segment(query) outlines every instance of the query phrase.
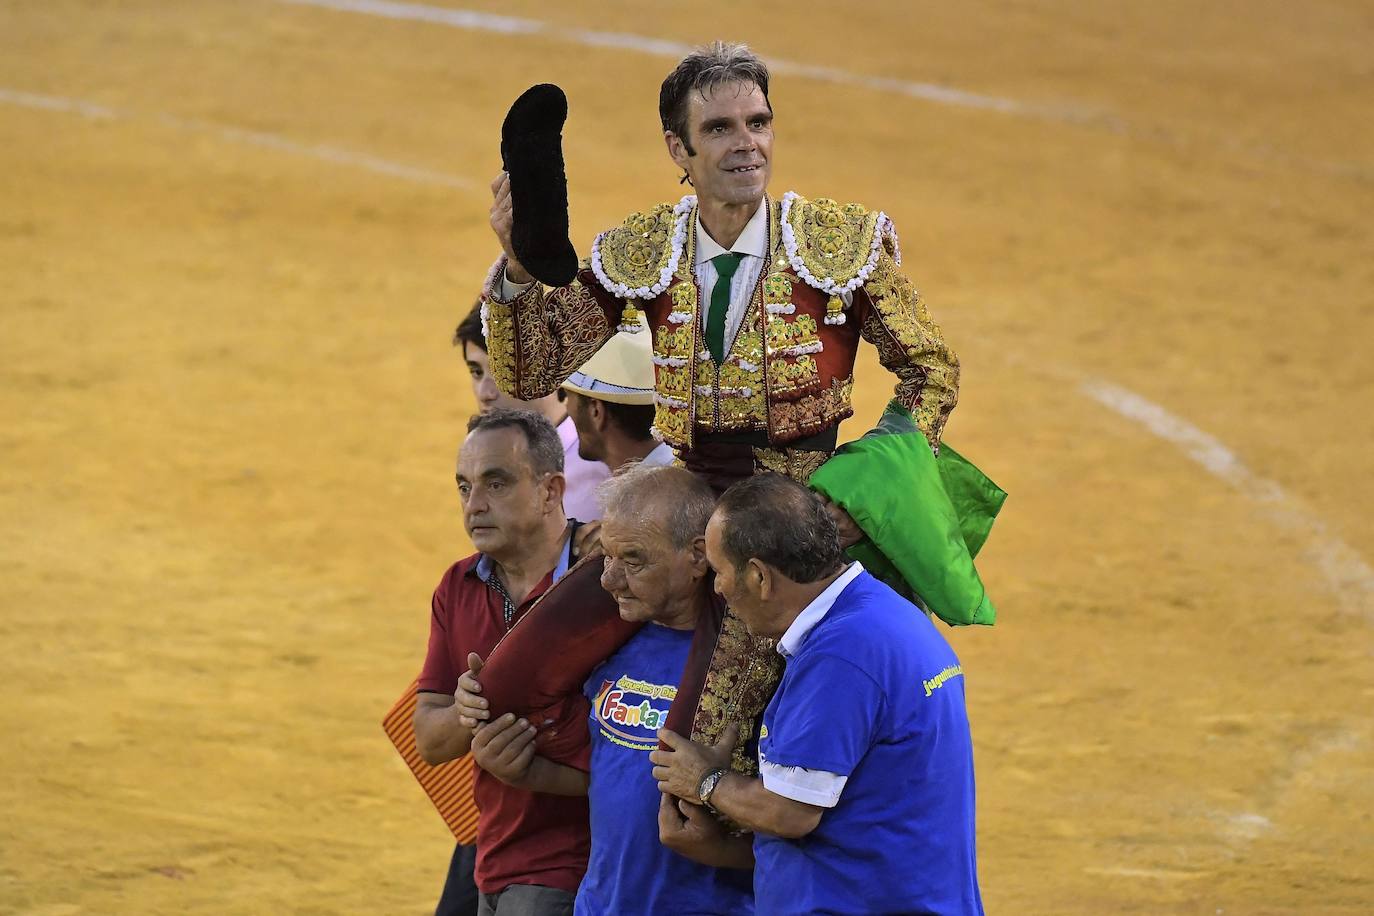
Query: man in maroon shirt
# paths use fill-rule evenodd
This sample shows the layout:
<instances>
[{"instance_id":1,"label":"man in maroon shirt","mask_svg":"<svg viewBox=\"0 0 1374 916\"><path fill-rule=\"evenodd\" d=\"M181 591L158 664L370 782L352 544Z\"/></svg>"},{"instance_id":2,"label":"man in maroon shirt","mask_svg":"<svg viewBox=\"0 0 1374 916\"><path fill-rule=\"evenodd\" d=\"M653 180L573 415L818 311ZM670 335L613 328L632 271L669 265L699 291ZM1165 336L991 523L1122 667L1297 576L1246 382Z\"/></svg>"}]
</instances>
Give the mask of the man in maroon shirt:
<instances>
[{"instance_id":1,"label":"man in maroon shirt","mask_svg":"<svg viewBox=\"0 0 1374 916\"><path fill-rule=\"evenodd\" d=\"M471 418L456 472L465 528L479 552L451 566L434 592L428 653L419 682L414 724L419 754L433 766L468 753L474 732L460 722L453 699L460 674L479 665L505 633L569 565L572 532L561 503L565 487L561 439L546 419L529 411L500 409ZM476 878L481 897L479 913L500 916L558 916L572 912L573 898L586 866L589 841L587 799L538 794L513 788L480 770L476 773L474 793L479 812Z\"/></svg>"}]
</instances>

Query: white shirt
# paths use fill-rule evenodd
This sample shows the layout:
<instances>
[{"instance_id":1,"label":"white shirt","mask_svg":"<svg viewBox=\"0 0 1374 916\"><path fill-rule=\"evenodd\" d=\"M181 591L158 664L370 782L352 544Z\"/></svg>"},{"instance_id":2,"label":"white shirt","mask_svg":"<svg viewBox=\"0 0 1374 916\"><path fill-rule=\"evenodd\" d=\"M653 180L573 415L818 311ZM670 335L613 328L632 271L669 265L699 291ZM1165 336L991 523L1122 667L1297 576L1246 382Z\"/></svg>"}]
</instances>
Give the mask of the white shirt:
<instances>
[{"instance_id":1,"label":"white shirt","mask_svg":"<svg viewBox=\"0 0 1374 916\"><path fill-rule=\"evenodd\" d=\"M773 764L760 759L760 775L766 789L778 795L794 800L826 808L834 807L838 802L848 777L820 770ZM856 560L833 582L802 610L778 641L777 650L785 659L794 655L810 632L826 615L845 588L865 570Z\"/></svg>"},{"instance_id":2,"label":"white shirt","mask_svg":"<svg viewBox=\"0 0 1374 916\"><path fill-rule=\"evenodd\" d=\"M861 563L854 561L794 619L777 643L777 650L785 659L795 655L800 646L810 632L827 614L840 594L864 569Z\"/></svg>"},{"instance_id":3,"label":"white shirt","mask_svg":"<svg viewBox=\"0 0 1374 916\"><path fill-rule=\"evenodd\" d=\"M699 208L696 217L697 247L695 257L694 272L702 297L698 308L703 340L709 315L711 298L719 275L712 259L728 251L743 255L730 283L730 304L727 312L724 339L724 352L729 353L747 311L752 293L761 273L767 256L769 207L766 196L729 250L725 249L709 235L700 221Z\"/></svg>"},{"instance_id":4,"label":"white shirt","mask_svg":"<svg viewBox=\"0 0 1374 916\"><path fill-rule=\"evenodd\" d=\"M670 466L675 458L675 453L672 447L665 442L660 442L653 450L640 461L640 465L646 467Z\"/></svg>"}]
</instances>

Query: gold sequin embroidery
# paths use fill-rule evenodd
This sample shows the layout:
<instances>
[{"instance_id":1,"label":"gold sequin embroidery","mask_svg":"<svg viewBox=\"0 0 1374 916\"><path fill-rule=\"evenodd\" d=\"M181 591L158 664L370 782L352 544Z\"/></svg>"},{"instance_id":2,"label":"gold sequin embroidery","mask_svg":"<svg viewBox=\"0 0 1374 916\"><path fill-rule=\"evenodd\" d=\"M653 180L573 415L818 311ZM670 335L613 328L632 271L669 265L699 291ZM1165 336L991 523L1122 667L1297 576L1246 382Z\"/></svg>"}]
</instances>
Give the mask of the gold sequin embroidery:
<instances>
[{"instance_id":1,"label":"gold sequin embroidery","mask_svg":"<svg viewBox=\"0 0 1374 916\"><path fill-rule=\"evenodd\" d=\"M756 471L771 471L782 474L800 483L806 484L814 472L830 457L832 453L825 451L781 448L777 449L754 448Z\"/></svg>"},{"instance_id":2,"label":"gold sequin embroidery","mask_svg":"<svg viewBox=\"0 0 1374 916\"><path fill-rule=\"evenodd\" d=\"M771 698L781 677L783 662L772 639L752 636L735 613L727 609L693 721L691 739L713 746L730 724L740 724L740 742L732 758L732 769L747 775L757 774L757 758L745 749L761 715Z\"/></svg>"}]
</instances>

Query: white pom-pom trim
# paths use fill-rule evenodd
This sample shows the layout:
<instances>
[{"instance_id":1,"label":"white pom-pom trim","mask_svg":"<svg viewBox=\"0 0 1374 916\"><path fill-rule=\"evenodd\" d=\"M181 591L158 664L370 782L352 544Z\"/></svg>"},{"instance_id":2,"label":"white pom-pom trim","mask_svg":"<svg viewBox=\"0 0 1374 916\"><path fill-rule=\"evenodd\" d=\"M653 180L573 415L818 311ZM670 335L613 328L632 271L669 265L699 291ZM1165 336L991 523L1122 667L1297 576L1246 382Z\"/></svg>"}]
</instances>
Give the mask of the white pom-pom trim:
<instances>
[{"instance_id":1,"label":"white pom-pom trim","mask_svg":"<svg viewBox=\"0 0 1374 916\"><path fill-rule=\"evenodd\" d=\"M716 393L722 397L747 399L753 396L753 388L749 386L735 387L722 386L718 389L708 385L699 385L694 389L699 396L709 397Z\"/></svg>"},{"instance_id":2,"label":"white pom-pom trim","mask_svg":"<svg viewBox=\"0 0 1374 916\"><path fill-rule=\"evenodd\" d=\"M807 344L794 346L774 348L770 346L767 350L768 355L782 357L803 355L823 352L823 343L818 340Z\"/></svg>"},{"instance_id":3,"label":"white pom-pom trim","mask_svg":"<svg viewBox=\"0 0 1374 916\"><path fill-rule=\"evenodd\" d=\"M483 287L483 295L480 309L481 327L484 340L490 340L489 315L489 304L493 301L500 302L500 282L503 276L507 259L503 252L496 260L488 272Z\"/></svg>"},{"instance_id":4,"label":"white pom-pom trim","mask_svg":"<svg viewBox=\"0 0 1374 916\"><path fill-rule=\"evenodd\" d=\"M501 281L508 258L503 254L497 258L488 272L484 286L484 292L492 299L499 301Z\"/></svg>"},{"instance_id":5,"label":"white pom-pom trim","mask_svg":"<svg viewBox=\"0 0 1374 916\"><path fill-rule=\"evenodd\" d=\"M664 406L681 409L686 409L690 405L685 401L655 392L655 403Z\"/></svg>"},{"instance_id":6,"label":"white pom-pom trim","mask_svg":"<svg viewBox=\"0 0 1374 916\"><path fill-rule=\"evenodd\" d=\"M601 253L602 240L614 230L604 232L597 236L593 244L591 262L593 273L604 288L622 298L654 299L668 288L681 258L687 235L687 218L696 204L696 196L686 194L672 210L676 219L671 244L671 253L668 263L660 272L658 280L654 285L634 288L612 281L605 272L602 262Z\"/></svg>"},{"instance_id":7,"label":"white pom-pom trim","mask_svg":"<svg viewBox=\"0 0 1374 916\"><path fill-rule=\"evenodd\" d=\"M659 366L678 368L688 365L688 359L683 357L665 357L654 355L652 361L654 365Z\"/></svg>"},{"instance_id":8,"label":"white pom-pom trim","mask_svg":"<svg viewBox=\"0 0 1374 916\"><path fill-rule=\"evenodd\" d=\"M878 234L883 235L890 238L893 246L893 259L895 264L900 267L902 263L902 258L899 240L895 228L895 224L885 213L881 213L878 225Z\"/></svg>"},{"instance_id":9,"label":"white pom-pom trim","mask_svg":"<svg viewBox=\"0 0 1374 916\"><path fill-rule=\"evenodd\" d=\"M769 314L794 314L796 310L795 305L790 303L786 304L768 304L764 307Z\"/></svg>"},{"instance_id":10,"label":"white pom-pom trim","mask_svg":"<svg viewBox=\"0 0 1374 916\"><path fill-rule=\"evenodd\" d=\"M688 312L675 310L669 313L667 319L669 323L676 324L682 324L690 321L692 317L692 313Z\"/></svg>"}]
</instances>

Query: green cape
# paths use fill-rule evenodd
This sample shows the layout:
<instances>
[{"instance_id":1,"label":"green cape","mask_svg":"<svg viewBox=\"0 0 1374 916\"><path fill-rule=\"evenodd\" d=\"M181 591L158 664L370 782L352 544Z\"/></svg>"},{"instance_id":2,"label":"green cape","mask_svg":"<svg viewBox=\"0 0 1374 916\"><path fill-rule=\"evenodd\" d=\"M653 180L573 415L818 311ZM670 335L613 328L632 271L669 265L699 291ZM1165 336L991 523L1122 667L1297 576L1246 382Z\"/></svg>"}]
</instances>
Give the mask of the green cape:
<instances>
[{"instance_id":1,"label":"green cape","mask_svg":"<svg viewBox=\"0 0 1374 916\"><path fill-rule=\"evenodd\" d=\"M894 400L887 407L875 429L841 448L810 477L810 486L847 511L867 536L847 552L872 574L951 625L994 624L996 614L973 562L1008 494L944 442L937 457L909 412Z\"/></svg>"}]
</instances>

